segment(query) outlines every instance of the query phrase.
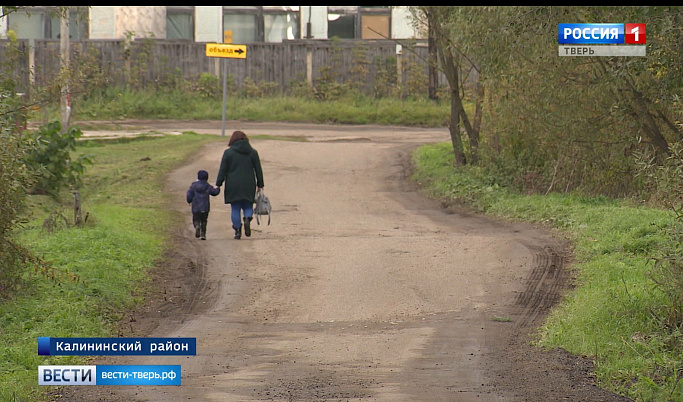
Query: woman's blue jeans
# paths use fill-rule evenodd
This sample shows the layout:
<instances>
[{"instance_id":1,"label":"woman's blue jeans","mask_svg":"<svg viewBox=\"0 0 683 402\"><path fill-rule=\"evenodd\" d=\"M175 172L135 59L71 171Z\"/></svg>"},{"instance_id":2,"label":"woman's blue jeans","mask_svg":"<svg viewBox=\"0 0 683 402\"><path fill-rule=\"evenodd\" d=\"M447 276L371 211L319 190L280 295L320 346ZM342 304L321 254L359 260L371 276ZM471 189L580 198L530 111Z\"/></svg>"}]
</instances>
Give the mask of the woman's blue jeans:
<instances>
[{"instance_id":1,"label":"woman's blue jeans","mask_svg":"<svg viewBox=\"0 0 683 402\"><path fill-rule=\"evenodd\" d=\"M243 200L244 201L232 202L231 205L231 218L232 224L234 228L240 228L242 225L242 211L245 218L253 217L253 203L249 201Z\"/></svg>"}]
</instances>

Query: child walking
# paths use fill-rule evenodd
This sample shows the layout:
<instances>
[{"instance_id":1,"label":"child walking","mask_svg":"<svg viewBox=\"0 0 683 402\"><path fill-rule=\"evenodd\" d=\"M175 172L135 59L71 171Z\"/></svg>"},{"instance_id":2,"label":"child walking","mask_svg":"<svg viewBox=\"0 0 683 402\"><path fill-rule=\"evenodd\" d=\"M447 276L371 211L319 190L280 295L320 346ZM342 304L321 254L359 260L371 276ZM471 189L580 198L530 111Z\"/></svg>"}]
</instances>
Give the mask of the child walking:
<instances>
[{"instance_id":1,"label":"child walking","mask_svg":"<svg viewBox=\"0 0 683 402\"><path fill-rule=\"evenodd\" d=\"M205 240L206 236L207 223L210 207L210 196L217 196L220 192L220 188L215 187L208 183L208 172L204 170L199 170L197 176L198 180L191 183L186 195L188 204L191 204L193 223L195 230L195 237Z\"/></svg>"}]
</instances>

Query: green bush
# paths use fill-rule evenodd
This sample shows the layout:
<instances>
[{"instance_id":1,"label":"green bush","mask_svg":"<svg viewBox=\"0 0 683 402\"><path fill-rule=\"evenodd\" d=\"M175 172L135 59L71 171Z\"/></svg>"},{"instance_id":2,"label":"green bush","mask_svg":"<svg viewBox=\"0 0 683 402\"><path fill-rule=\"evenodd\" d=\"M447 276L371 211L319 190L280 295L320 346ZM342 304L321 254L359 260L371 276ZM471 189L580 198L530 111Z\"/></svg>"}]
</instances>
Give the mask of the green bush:
<instances>
[{"instance_id":1,"label":"green bush","mask_svg":"<svg viewBox=\"0 0 683 402\"><path fill-rule=\"evenodd\" d=\"M17 122L22 121L24 117L17 106L19 101L9 93L0 93L0 299L6 298L12 295L21 282L21 277L26 261L32 258L30 253L12 240L13 231L23 223L22 214L26 206L27 189L33 184L33 176L22 160L31 148L31 140L18 129Z\"/></svg>"},{"instance_id":2,"label":"green bush","mask_svg":"<svg viewBox=\"0 0 683 402\"><path fill-rule=\"evenodd\" d=\"M223 82L218 77L208 73L201 74L197 83L197 87L196 91L202 96L209 99L222 99L223 89ZM230 74L226 78L226 89L228 93L233 94L236 90L236 85L234 81L234 76Z\"/></svg>"},{"instance_id":3,"label":"green bush","mask_svg":"<svg viewBox=\"0 0 683 402\"><path fill-rule=\"evenodd\" d=\"M651 277L659 289L664 293L667 303L661 306L657 310L653 312L663 327L668 329L673 334L680 333L683 328L683 211L679 210L675 210L675 222L667 228L669 236L669 244L661 245L662 251L660 256L654 258L655 262L654 266L651 272Z\"/></svg>"},{"instance_id":4,"label":"green bush","mask_svg":"<svg viewBox=\"0 0 683 402\"><path fill-rule=\"evenodd\" d=\"M662 160L658 160L658 156L652 152L642 151L635 154L637 170L637 177L645 183L644 198L654 204L663 205L670 207L674 207L683 204L683 143L675 143L670 148L670 152L668 156Z\"/></svg>"},{"instance_id":5,"label":"green bush","mask_svg":"<svg viewBox=\"0 0 683 402\"><path fill-rule=\"evenodd\" d=\"M76 148L76 141L83 133L77 128L72 128L62 133L61 122L54 121L41 127L33 134L34 145L25 160L28 167L37 175L37 180L32 192L39 194L49 194L57 197L60 190L66 187L71 188L78 188L81 183L81 178L87 165L92 163L90 155L79 155L76 159L72 159L71 154Z\"/></svg>"},{"instance_id":6,"label":"green bush","mask_svg":"<svg viewBox=\"0 0 683 402\"><path fill-rule=\"evenodd\" d=\"M280 94L280 90L278 84L274 82L263 82L257 83L250 78L246 78L242 92L246 98L256 98L271 97L276 96Z\"/></svg>"}]
</instances>

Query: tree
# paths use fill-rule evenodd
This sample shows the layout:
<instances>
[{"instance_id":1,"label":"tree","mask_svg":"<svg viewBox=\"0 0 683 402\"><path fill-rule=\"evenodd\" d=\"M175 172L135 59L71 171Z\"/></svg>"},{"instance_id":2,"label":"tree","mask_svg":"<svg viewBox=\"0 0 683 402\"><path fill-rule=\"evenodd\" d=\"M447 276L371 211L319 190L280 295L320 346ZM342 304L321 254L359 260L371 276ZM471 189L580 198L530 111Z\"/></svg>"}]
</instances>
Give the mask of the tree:
<instances>
[{"instance_id":1,"label":"tree","mask_svg":"<svg viewBox=\"0 0 683 402\"><path fill-rule=\"evenodd\" d=\"M69 129L69 127L71 112L71 104L69 82L70 59L69 22L69 7L63 7L60 11L60 74L64 79L60 92L61 125L63 134Z\"/></svg>"},{"instance_id":2,"label":"tree","mask_svg":"<svg viewBox=\"0 0 683 402\"><path fill-rule=\"evenodd\" d=\"M484 93L484 88L477 78L476 90L474 94L475 100L474 123L472 123L464 106L464 101L466 94L464 82L465 73L478 68L475 62L458 47L457 37L452 29L454 25L452 19L456 15L458 7L426 6L420 6L411 8L416 23L429 26L430 35L430 40L435 43L439 61L439 66L445 75L449 85L451 109L449 128L456 165L464 165L468 163L463 141L463 128L469 139L470 163L474 164L478 161L479 135Z\"/></svg>"},{"instance_id":3,"label":"tree","mask_svg":"<svg viewBox=\"0 0 683 402\"><path fill-rule=\"evenodd\" d=\"M631 192L636 167L633 154L648 150L665 158L672 143L681 141L682 137L678 122L683 116L679 104L683 67L683 17L679 7L625 7L607 6L585 7L554 6L482 7L446 7L427 6L413 8L417 21L422 17L434 30L440 57L440 65L449 81L452 101L451 134L458 164L468 163L461 148L459 123L463 124L469 139L470 152L481 159L479 163L510 182L531 191L569 191L577 189L611 195L622 195ZM648 57L558 57L557 24L568 21L577 22L637 21L647 24ZM468 64L473 65L486 89L486 96L471 93L481 114L476 114L470 131L468 115L462 108L466 93L461 83Z\"/></svg>"}]
</instances>

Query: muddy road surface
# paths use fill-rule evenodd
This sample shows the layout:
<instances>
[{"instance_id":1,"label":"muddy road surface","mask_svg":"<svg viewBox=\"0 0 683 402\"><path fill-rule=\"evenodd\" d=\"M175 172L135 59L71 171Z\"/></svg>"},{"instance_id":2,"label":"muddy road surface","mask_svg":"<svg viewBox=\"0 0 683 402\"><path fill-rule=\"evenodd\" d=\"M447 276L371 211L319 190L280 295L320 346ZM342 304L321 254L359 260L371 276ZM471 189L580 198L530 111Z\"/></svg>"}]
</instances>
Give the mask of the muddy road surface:
<instances>
[{"instance_id":1,"label":"muddy road surface","mask_svg":"<svg viewBox=\"0 0 683 402\"><path fill-rule=\"evenodd\" d=\"M533 332L571 284L570 260L564 240L527 225L502 223L463 213L421 196L409 179L411 151L420 144L450 140L446 129L328 126L229 122L225 139L221 135L221 122L130 122L129 132L146 128L164 132L188 130L217 135L217 143L204 148L191 162L168 174L167 191L175 197L174 207L186 217L173 237L175 243L155 276L155 286L145 307L129 316L121 336L196 337L198 355L178 357L121 357L96 359L93 364L182 364L182 386L163 387L73 387L62 389L60 400L140 401L261 401L373 400L382 401L608 401L624 399L593 386L590 361L559 350L545 351L528 345ZM260 154L265 176L265 190L274 207L270 225L253 223L253 236L234 241L227 208L221 196L213 198L206 242L194 238L184 193L199 169L206 169L213 184L229 135L237 128L245 131ZM282 141L274 137L297 137L300 141ZM274 139L257 139L261 135L270 135Z\"/></svg>"}]
</instances>

